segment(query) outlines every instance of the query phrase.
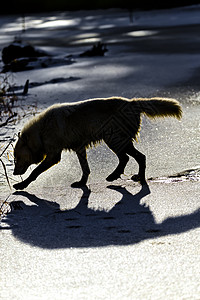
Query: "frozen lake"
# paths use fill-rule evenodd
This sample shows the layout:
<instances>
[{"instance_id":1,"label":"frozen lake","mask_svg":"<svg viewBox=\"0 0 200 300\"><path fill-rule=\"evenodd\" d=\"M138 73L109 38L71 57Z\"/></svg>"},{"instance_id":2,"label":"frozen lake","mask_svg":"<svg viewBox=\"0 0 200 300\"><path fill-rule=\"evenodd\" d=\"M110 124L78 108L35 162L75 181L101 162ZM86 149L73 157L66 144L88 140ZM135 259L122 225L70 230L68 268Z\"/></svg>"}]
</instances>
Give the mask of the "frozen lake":
<instances>
[{"instance_id":1,"label":"frozen lake","mask_svg":"<svg viewBox=\"0 0 200 300\"><path fill-rule=\"evenodd\" d=\"M90 98L115 96L134 97L151 97L155 96L176 98L181 104L183 109L183 117L181 121L168 118L153 121L143 118L139 142L135 147L147 156L147 178L154 178L146 189L128 180L138 167L131 158L125 170L125 176L111 186L104 180L114 169L117 163L117 157L103 144L88 151L88 159L91 171L87 190L73 189L69 185L82 176L75 153L63 153L61 162L43 174L23 192L15 193L9 190L2 168L0 182L0 202L4 201L9 195L8 201L16 201L23 210L14 210L4 218L0 228L1 245L0 250L2 254L0 276L3 288L0 293L2 299L82 299L166 299L196 299L200 298L199 281L199 228L200 224L199 209L200 121L200 100L199 83L200 61L200 41L199 37L200 23L200 5L169 10L141 12L134 12L132 19L126 10L88 11L53 13L26 16L24 28L20 16L0 16L0 46L1 50L16 38L47 51L53 60L57 59L59 63L55 66L50 59L48 66L12 74L12 80L19 93L22 89L24 84L28 78L30 83L29 93L23 102L25 110L29 104L36 103L38 112L56 102L73 102ZM25 118L16 124L0 128L0 145L4 146L12 136L22 128ZM98 42L105 43L108 50L104 57L82 57L78 55ZM21 178L12 176L13 165L4 158L12 184ZM182 171L190 169L190 176L180 176ZM174 179L167 176L179 173ZM72 63L66 63L69 58Z\"/></svg>"}]
</instances>

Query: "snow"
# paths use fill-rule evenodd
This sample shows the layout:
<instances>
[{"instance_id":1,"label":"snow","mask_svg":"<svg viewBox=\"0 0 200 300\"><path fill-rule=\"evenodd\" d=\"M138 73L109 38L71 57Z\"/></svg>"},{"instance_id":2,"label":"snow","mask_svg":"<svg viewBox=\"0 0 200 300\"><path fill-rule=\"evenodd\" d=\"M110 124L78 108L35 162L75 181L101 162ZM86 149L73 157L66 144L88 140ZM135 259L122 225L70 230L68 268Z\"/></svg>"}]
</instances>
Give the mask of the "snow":
<instances>
[{"instance_id":1,"label":"snow","mask_svg":"<svg viewBox=\"0 0 200 300\"><path fill-rule=\"evenodd\" d=\"M30 87L28 95L23 103L27 105L36 101L38 111L56 102L71 102L96 97L118 96L133 97L161 96L175 98L180 101L183 108L183 117L181 121L170 119L150 121L144 117L142 125L141 138L136 148L147 155L147 173L149 188L143 188L129 180L138 165L130 159L123 178L110 185L104 179L114 170L118 160L105 145L89 150L88 157L91 173L87 189L72 189L69 184L80 178L81 174L76 155L72 153L63 153L61 162L44 173L23 192L10 191L4 177L0 182L0 203L8 197L7 201L12 203L12 211L2 220L0 230L1 243L0 247L1 259L0 272L1 288L0 295L1 299L115 299L198 299L200 295L199 210L199 174L200 116L199 95L200 42L198 35L200 24L199 16L200 6L189 7L157 11L133 12L132 24L128 12L123 10L61 12L26 16L26 30L23 34L19 16L2 16L0 20L0 44L1 50L17 36L30 43L47 51L55 58L62 59L71 54L75 63L68 65L55 65L50 67L15 73L13 79L17 86L22 86L27 79L37 84ZM108 51L104 57L80 58L79 54L90 48L94 41L106 43ZM24 120L15 126L11 125L0 129L1 145L18 132L23 125ZM191 177L180 173L191 168ZM12 178L13 164L7 167ZM168 176L179 172L173 179ZM54 83L52 79L63 79Z\"/></svg>"}]
</instances>

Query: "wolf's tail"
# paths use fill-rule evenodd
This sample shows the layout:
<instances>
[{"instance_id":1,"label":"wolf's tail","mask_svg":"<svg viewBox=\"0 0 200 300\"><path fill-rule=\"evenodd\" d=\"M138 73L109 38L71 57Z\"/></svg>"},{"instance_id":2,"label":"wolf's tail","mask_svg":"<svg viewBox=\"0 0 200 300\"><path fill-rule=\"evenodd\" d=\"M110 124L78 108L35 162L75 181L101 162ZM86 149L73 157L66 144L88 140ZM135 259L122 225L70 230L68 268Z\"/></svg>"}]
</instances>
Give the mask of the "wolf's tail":
<instances>
[{"instance_id":1,"label":"wolf's tail","mask_svg":"<svg viewBox=\"0 0 200 300\"><path fill-rule=\"evenodd\" d=\"M178 101L174 99L166 98L161 98L157 97L155 98L151 98L147 99L143 98L137 100L138 107L142 113L151 118L160 117L176 117L177 119L181 119L182 115L182 110L180 105Z\"/></svg>"}]
</instances>

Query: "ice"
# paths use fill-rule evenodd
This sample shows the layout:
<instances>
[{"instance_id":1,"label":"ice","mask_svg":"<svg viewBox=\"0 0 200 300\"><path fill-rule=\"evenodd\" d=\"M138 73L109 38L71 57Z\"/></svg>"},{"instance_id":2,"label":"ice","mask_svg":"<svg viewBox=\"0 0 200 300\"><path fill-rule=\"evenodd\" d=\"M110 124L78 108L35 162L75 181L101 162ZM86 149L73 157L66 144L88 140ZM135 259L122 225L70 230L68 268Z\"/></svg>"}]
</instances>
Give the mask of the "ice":
<instances>
[{"instance_id":1,"label":"ice","mask_svg":"<svg viewBox=\"0 0 200 300\"><path fill-rule=\"evenodd\" d=\"M22 33L21 16L2 16L0 20L0 49L9 44L17 36L61 59L71 54L76 62L70 65L60 65L23 72L14 73L14 81L17 87L23 86L27 79L36 85L30 86L29 92L24 101L24 105L37 102L38 111L56 102L73 102L89 98L113 96L138 97L160 96L176 98L183 106L183 117L181 121L170 119L151 121L143 119L140 142L134 146L147 155L147 177L151 178L146 188L130 181L131 175L137 171L137 164L131 159L122 178L110 185L105 180L117 164L117 157L103 144L87 151L91 174L87 189L72 189L69 184L80 178L81 172L76 154L63 152L61 162L44 173L29 187L23 192L10 191L1 170L0 191L0 204L7 199L13 209L3 220L0 230L1 243L0 247L1 259L0 271L1 289L0 294L2 299L113 299L198 299L200 295L199 284L199 228L200 224L199 209L199 157L200 133L199 78L200 56L199 49L200 5L159 11L133 12L133 19L126 10L84 11L38 14L25 17L26 31ZM108 51L104 57L80 58L79 54L88 49L98 40L106 44ZM24 118L20 123L0 129L1 145L19 131L25 121ZM8 174L13 178L11 165ZM75 80L66 80L71 77Z\"/></svg>"}]
</instances>

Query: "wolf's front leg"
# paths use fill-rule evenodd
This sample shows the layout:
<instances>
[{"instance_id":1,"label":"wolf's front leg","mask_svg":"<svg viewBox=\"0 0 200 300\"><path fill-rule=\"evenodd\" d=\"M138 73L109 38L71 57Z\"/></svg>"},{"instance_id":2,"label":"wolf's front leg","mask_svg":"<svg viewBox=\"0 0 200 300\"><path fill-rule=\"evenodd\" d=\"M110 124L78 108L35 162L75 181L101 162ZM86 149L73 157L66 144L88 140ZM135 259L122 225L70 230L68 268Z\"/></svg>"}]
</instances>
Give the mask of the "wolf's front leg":
<instances>
[{"instance_id":1,"label":"wolf's front leg","mask_svg":"<svg viewBox=\"0 0 200 300\"><path fill-rule=\"evenodd\" d=\"M36 180L37 177L42 173L48 169L52 166L60 161L61 153L53 156L47 155L45 159L35 168L29 176L28 178L21 182L14 185L12 186L17 190L21 190L27 187L32 181Z\"/></svg>"}]
</instances>

